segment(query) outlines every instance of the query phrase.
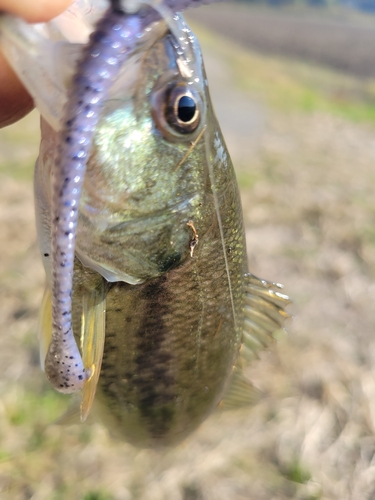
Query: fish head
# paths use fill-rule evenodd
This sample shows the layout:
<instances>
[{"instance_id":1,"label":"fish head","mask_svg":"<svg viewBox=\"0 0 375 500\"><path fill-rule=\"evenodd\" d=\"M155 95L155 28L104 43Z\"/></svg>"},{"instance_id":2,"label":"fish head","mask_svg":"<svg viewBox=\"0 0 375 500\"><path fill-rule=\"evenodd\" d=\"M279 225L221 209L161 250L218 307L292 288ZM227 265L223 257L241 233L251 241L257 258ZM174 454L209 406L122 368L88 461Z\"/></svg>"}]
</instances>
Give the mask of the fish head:
<instances>
[{"instance_id":1,"label":"fish head","mask_svg":"<svg viewBox=\"0 0 375 500\"><path fill-rule=\"evenodd\" d=\"M151 20L128 55L119 75L113 83L107 100L103 103L101 117L96 129L80 203L76 250L76 254L83 264L99 272L109 281L121 281L136 284L157 276L181 264L190 257L190 246L195 236L188 222L192 220L201 239L212 222L212 181L207 164L212 161L217 186L226 186L231 169L230 162L210 101L199 43L180 14L162 15L162 20ZM19 19L9 17L1 24L3 49L32 96L42 116L42 140L35 173L36 218L40 245L48 281L51 274L49 258L51 254L51 209L52 205L51 178L60 139L59 132L64 121L64 108L76 64L96 20L102 15L106 2L79 0L74 3L68 11L49 23L38 25L28 25Z\"/></svg>"},{"instance_id":2,"label":"fish head","mask_svg":"<svg viewBox=\"0 0 375 500\"><path fill-rule=\"evenodd\" d=\"M76 252L82 263L98 271L109 281L123 281L133 284L158 276L190 258L190 244L193 236L191 227L187 223L192 220L200 227L207 226L206 220L209 215L204 209L208 176L204 134L207 126L207 109L209 99L199 45L194 36L181 19L176 16L181 21L178 30L184 37L184 47L164 22L152 42L140 47L125 64L108 100L104 104L102 115L96 130L91 155L88 163L80 207Z\"/></svg>"}]
</instances>

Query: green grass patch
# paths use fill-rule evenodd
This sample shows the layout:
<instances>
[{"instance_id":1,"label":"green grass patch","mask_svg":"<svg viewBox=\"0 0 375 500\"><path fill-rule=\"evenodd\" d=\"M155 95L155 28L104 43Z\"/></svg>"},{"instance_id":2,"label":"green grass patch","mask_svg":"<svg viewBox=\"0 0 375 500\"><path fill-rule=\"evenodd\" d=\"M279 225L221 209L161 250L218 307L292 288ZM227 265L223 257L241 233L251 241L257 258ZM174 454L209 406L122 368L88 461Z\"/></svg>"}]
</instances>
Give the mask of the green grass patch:
<instances>
[{"instance_id":1,"label":"green grass patch","mask_svg":"<svg viewBox=\"0 0 375 500\"><path fill-rule=\"evenodd\" d=\"M372 226L367 226L362 229L362 235L364 240L367 244L371 246L375 246L375 228Z\"/></svg>"},{"instance_id":2,"label":"green grass patch","mask_svg":"<svg viewBox=\"0 0 375 500\"><path fill-rule=\"evenodd\" d=\"M22 120L10 126L0 129L0 174L8 176L21 181L32 181L35 161L37 157L40 138L39 123L39 117L37 112L33 112Z\"/></svg>"},{"instance_id":3,"label":"green grass patch","mask_svg":"<svg viewBox=\"0 0 375 500\"><path fill-rule=\"evenodd\" d=\"M9 452L5 450L0 450L0 465L2 462L6 462L10 460L11 456Z\"/></svg>"},{"instance_id":4,"label":"green grass patch","mask_svg":"<svg viewBox=\"0 0 375 500\"><path fill-rule=\"evenodd\" d=\"M260 175L253 171L243 169L242 171L240 168L236 174L238 184L240 188L245 189L252 189L258 181L260 177Z\"/></svg>"},{"instance_id":5,"label":"green grass patch","mask_svg":"<svg viewBox=\"0 0 375 500\"><path fill-rule=\"evenodd\" d=\"M288 467L283 470L283 475L291 481L296 483L305 484L311 479L311 475L301 463L298 459L296 459L290 463Z\"/></svg>"},{"instance_id":6,"label":"green grass patch","mask_svg":"<svg viewBox=\"0 0 375 500\"><path fill-rule=\"evenodd\" d=\"M97 491L90 491L84 495L83 500L112 500L115 498L111 495L103 492Z\"/></svg>"},{"instance_id":7,"label":"green grass patch","mask_svg":"<svg viewBox=\"0 0 375 500\"><path fill-rule=\"evenodd\" d=\"M14 426L29 425L37 425L41 428L52 423L55 420L66 410L70 400L57 392L49 389L47 392L40 394L30 391L23 391L4 401L7 418L10 424ZM37 442L30 443L32 448Z\"/></svg>"},{"instance_id":8,"label":"green grass patch","mask_svg":"<svg viewBox=\"0 0 375 500\"><path fill-rule=\"evenodd\" d=\"M18 181L23 181L32 182L33 176L34 162L31 160L22 160L18 161L10 161L0 162L0 174L5 176L10 177ZM1 148L1 141L0 146Z\"/></svg>"}]
</instances>

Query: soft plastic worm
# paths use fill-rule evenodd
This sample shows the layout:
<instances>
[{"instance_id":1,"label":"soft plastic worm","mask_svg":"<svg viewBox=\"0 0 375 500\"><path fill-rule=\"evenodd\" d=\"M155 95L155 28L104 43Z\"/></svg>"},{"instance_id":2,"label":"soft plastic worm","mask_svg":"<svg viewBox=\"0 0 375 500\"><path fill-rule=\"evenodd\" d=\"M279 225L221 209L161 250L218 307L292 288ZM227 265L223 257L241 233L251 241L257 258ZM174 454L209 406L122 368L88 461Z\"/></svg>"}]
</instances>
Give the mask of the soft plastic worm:
<instances>
[{"instance_id":1,"label":"soft plastic worm","mask_svg":"<svg viewBox=\"0 0 375 500\"><path fill-rule=\"evenodd\" d=\"M55 166L53 184L52 235L52 311L53 323L51 343L45 361L45 370L48 378L56 389L66 394L79 391L90 374L86 372L72 330L72 287L76 234L79 204L86 167L91 148L94 132L99 118L102 105L127 53L134 48L138 37L142 34L144 19L137 15L125 15L118 7L117 2L112 2L111 7L99 22L78 64L78 70L70 87L65 114L66 118L60 137L60 145Z\"/></svg>"},{"instance_id":2,"label":"soft plastic worm","mask_svg":"<svg viewBox=\"0 0 375 500\"><path fill-rule=\"evenodd\" d=\"M123 13L120 0L111 0L111 7L99 22L83 52L69 91L65 113L66 118L60 136L60 145L54 170L52 218L52 339L46 356L45 365L46 374L54 388L65 393L71 393L81 390L90 375L85 369L72 329L72 295L74 260L79 204L86 167L92 145L93 135L100 115L102 104L105 100L111 85L118 73L122 63L133 49L144 30L150 23L160 18L155 5L155 9L147 7L133 15ZM171 11L175 12L192 6L211 2L202 0L164 0L163 4ZM159 2L145 0L151 7Z\"/></svg>"}]
</instances>

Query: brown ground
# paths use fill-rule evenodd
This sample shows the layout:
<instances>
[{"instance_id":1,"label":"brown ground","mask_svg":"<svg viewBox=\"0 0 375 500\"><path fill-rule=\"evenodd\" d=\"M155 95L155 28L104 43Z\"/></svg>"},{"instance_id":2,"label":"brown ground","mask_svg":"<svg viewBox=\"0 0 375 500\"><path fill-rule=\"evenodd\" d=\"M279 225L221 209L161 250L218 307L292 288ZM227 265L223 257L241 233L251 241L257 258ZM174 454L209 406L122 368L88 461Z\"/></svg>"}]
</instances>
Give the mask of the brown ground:
<instances>
[{"instance_id":1,"label":"brown ground","mask_svg":"<svg viewBox=\"0 0 375 500\"><path fill-rule=\"evenodd\" d=\"M0 499L147 500L370 500L375 498L375 338L373 334L375 322L375 243L373 189L375 178L375 125L355 123L328 113L280 110L256 99L250 91L239 90L227 61L219 58L220 49L206 48L206 61L218 114L238 169L243 198L250 267L255 274L284 283L287 293L293 297L295 318L284 338L248 369L248 375L266 394L255 408L213 415L186 443L162 456L111 441L107 431L98 424L67 428L44 427L65 408L65 400L51 391L39 370L35 331L38 307L42 292L43 276L35 241L30 170L35 153L35 116L0 134L0 222L1 248L0 275L0 367Z\"/></svg>"}]
</instances>

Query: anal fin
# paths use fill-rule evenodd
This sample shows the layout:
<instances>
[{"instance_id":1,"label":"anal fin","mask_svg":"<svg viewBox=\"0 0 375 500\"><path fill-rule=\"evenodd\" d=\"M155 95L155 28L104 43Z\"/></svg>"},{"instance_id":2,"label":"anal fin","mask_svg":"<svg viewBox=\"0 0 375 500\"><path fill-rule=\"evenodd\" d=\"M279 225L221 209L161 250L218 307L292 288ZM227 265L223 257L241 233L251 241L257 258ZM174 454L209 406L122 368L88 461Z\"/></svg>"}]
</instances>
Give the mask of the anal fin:
<instances>
[{"instance_id":1,"label":"anal fin","mask_svg":"<svg viewBox=\"0 0 375 500\"><path fill-rule=\"evenodd\" d=\"M218 408L222 410L231 410L254 405L260 400L262 393L256 388L252 384L244 375L240 366L235 366L233 369L233 374L229 384L229 386L223 399L219 404Z\"/></svg>"}]
</instances>

